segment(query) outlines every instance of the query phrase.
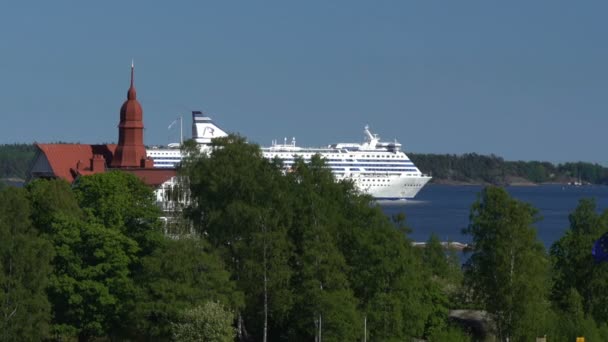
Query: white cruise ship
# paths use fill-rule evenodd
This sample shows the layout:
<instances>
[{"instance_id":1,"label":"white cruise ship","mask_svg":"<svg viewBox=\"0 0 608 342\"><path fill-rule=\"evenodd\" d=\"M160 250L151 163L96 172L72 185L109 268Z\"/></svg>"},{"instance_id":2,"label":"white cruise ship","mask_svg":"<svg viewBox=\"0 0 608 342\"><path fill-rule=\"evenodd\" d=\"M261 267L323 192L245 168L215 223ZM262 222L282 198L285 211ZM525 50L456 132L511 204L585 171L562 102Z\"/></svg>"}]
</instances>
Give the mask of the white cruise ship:
<instances>
[{"instance_id":1,"label":"white cruise ship","mask_svg":"<svg viewBox=\"0 0 608 342\"><path fill-rule=\"evenodd\" d=\"M358 188L380 200L400 200L413 198L431 178L420 171L401 149L401 144L397 142L381 142L377 135L371 133L367 125L364 130L365 138L364 143L341 143L330 145L325 148L305 148L296 146L294 138L290 143L278 144L274 141L272 146L262 148L264 156L268 158L281 158L286 167L290 167L294 162L294 157L300 157L308 161L312 155L319 154L324 158L334 174L337 180L351 179Z\"/></svg>"},{"instance_id":2,"label":"white cruise ship","mask_svg":"<svg viewBox=\"0 0 608 342\"><path fill-rule=\"evenodd\" d=\"M364 130L364 143L341 143L330 145L324 148L306 148L297 146L294 139L289 143L278 144L275 140L270 147L262 147L263 156L270 159L277 157L282 160L286 168L291 167L298 156L308 161L313 155L318 154L325 159L335 176L337 180L348 179L352 180L357 188L379 200L403 200L413 198L431 178L420 171L401 149L401 144L397 142L381 142L377 135L371 133L367 125ZM212 120L200 112L193 112L192 138L205 149L213 138L225 136L228 134L214 124ZM148 156L154 159L155 167L174 167L181 159L179 148L152 148L147 150Z\"/></svg>"}]
</instances>

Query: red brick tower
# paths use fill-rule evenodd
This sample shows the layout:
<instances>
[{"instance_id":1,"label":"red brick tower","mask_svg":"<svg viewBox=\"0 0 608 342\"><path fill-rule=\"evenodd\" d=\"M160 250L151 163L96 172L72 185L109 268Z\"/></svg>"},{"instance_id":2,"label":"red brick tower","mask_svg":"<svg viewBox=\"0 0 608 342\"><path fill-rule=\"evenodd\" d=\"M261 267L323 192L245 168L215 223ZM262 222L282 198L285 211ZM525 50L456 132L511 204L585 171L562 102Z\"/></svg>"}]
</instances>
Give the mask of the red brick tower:
<instances>
[{"instance_id":1,"label":"red brick tower","mask_svg":"<svg viewBox=\"0 0 608 342\"><path fill-rule=\"evenodd\" d=\"M119 136L119 140L112 162L112 167L117 168L134 168L141 167L146 157L146 150L143 141L143 110L136 98L136 91L134 85L134 66L132 62L131 69L131 81L127 99L123 104L120 111Z\"/></svg>"}]
</instances>

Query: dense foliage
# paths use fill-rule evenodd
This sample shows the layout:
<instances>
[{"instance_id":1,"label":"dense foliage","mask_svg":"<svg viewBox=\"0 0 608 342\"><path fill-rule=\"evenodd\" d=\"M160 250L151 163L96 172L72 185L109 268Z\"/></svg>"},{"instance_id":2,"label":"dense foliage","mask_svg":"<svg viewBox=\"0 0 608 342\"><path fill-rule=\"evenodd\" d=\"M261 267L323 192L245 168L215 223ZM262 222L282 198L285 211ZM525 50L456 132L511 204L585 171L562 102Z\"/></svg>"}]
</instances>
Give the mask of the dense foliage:
<instances>
[{"instance_id":1,"label":"dense foliage","mask_svg":"<svg viewBox=\"0 0 608 342\"><path fill-rule=\"evenodd\" d=\"M596 184L608 184L608 168L595 164L584 162L570 162L556 165L548 162L532 161L506 161L502 158L494 155L485 156L472 153L460 155L424 154L410 153L409 156L419 169L432 175L435 182L468 182L501 185L523 182L544 183L544 182L571 183L576 182Z\"/></svg>"},{"instance_id":2,"label":"dense foliage","mask_svg":"<svg viewBox=\"0 0 608 342\"><path fill-rule=\"evenodd\" d=\"M400 340L415 336L422 337L437 326L444 326L447 320L448 302L438 300L436 305L427 305L427 299L443 296L441 288L434 291L421 259L404 234L395 228L377 206L370 206L371 199L356 192L350 182L336 183L331 172L319 157L314 157L309 164L299 160L285 175L279 161L269 161L263 158L258 147L247 143L237 135L215 140L213 152L208 156L192 150L184 168L190 187L192 202L187 212L198 235L205 236L223 257L239 290L245 294L245 306L237 312L237 335L244 339L306 341L321 337L327 341L359 340L365 335L374 340Z\"/></svg>"},{"instance_id":3,"label":"dense foliage","mask_svg":"<svg viewBox=\"0 0 608 342\"><path fill-rule=\"evenodd\" d=\"M221 304L214 302L207 302L192 309L188 309L183 312L179 322L173 325L173 336L176 341L185 342L211 341L218 342L229 342L234 341L235 335L235 330L232 325L234 318L233 313L226 309Z\"/></svg>"},{"instance_id":4,"label":"dense foliage","mask_svg":"<svg viewBox=\"0 0 608 342\"><path fill-rule=\"evenodd\" d=\"M210 154L203 154L192 146L182 168L178 196L191 196L168 220L169 225L162 225L152 190L131 174L116 171L81 177L72 185L60 180L35 180L22 189L0 188L0 340L89 341L93 340L326 341L399 341L417 339L432 341L468 341L494 337L502 341L527 341L545 335L552 341L569 341L584 335L589 340L608 340L608 264L593 262L590 251L595 240L608 230L608 212L599 213L592 200L583 200L570 216L570 230L546 252L536 236L534 225L538 218L535 208L511 198L505 190L493 186L483 190L471 208L470 224L464 231L472 236L472 253L462 272L458 253L443 247L436 236L431 236L424 249L413 247L402 215L389 219L370 198L357 192L349 181L337 182L320 157L313 157L309 163L298 159L286 173L280 161L263 159L259 148L236 135L215 140ZM452 316L456 309L470 309L479 317L474 325L463 325ZM468 167L468 174L483 178L484 170ZM473 331L478 324L486 328L484 332ZM541 163L538 169L550 167Z\"/></svg>"},{"instance_id":5,"label":"dense foliage","mask_svg":"<svg viewBox=\"0 0 608 342\"><path fill-rule=\"evenodd\" d=\"M528 204L512 199L503 188L489 187L482 191L478 200L472 205L470 223L464 232L471 235L474 249L466 265L466 282L475 294L474 298L492 315L497 336L501 340L526 340L533 336L541 336L546 329L546 317L549 306L547 300L549 267L544 247L537 239L533 223L538 220L536 210Z\"/></svg>"},{"instance_id":6,"label":"dense foliage","mask_svg":"<svg viewBox=\"0 0 608 342\"><path fill-rule=\"evenodd\" d=\"M50 304L45 293L51 270L50 263L53 253L49 242L41 237L39 232L31 221L31 206L25 191L21 189L6 188L0 192L0 340L5 341L32 340L39 340L45 337L49 333L50 309Z\"/></svg>"}]
</instances>

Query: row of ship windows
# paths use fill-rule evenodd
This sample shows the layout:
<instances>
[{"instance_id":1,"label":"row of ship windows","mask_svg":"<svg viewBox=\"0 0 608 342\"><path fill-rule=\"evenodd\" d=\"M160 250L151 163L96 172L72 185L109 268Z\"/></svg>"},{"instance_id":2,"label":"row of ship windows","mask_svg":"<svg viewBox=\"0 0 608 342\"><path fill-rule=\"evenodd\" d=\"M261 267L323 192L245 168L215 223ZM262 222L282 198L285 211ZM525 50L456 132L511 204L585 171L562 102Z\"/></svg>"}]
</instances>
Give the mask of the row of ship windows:
<instances>
[{"instance_id":1,"label":"row of ship windows","mask_svg":"<svg viewBox=\"0 0 608 342\"><path fill-rule=\"evenodd\" d=\"M354 162L358 161L365 162L386 162L386 160L384 159L364 159L358 158L360 159L334 159L326 158L325 161L334 162L345 162L343 161L350 162ZM408 162L412 163L407 159L401 159L403 160L398 160L392 161L399 163ZM288 158L284 160L292 160L294 159Z\"/></svg>"},{"instance_id":2,"label":"row of ship windows","mask_svg":"<svg viewBox=\"0 0 608 342\"><path fill-rule=\"evenodd\" d=\"M385 186L389 186L392 184L387 184L373 183L376 180L364 180L360 182L363 183L371 183L371 184L368 185ZM404 184L404 186L409 187L418 187L422 185L418 184ZM383 182L387 182L389 181L385 181Z\"/></svg>"},{"instance_id":3,"label":"row of ship windows","mask_svg":"<svg viewBox=\"0 0 608 342\"><path fill-rule=\"evenodd\" d=\"M174 153L164 152L160 152L150 156L151 157L160 159L181 160L183 156L175 156ZM356 162L356 159L337 159L327 158L324 160L331 162ZM281 157L286 157L282 160L285 162L292 162L295 160L289 156L285 156L281 155ZM387 159L369 159L364 162L383 162ZM395 161L401 163L408 162L409 160L406 159L402 160ZM409 164L414 165L410 162L406 164ZM271 157L275 157L272 154Z\"/></svg>"},{"instance_id":4,"label":"row of ship windows","mask_svg":"<svg viewBox=\"0 0 608 342\"><path fill-rule=\"evenodd\" d=\"M406 172L410 171L411 172L415 172L416 170L417 169L413 169L395 168L365 168L365 171L391 171ZM356 171L355 169L354 171Z\"/></svg>"},{"instance_id":5,"label":"row of ship windows","mask_svg":"<svg viewBox=\"0 0 608 342\"><path fill-rule=\"evenodd\" d=\"M325 161L334 162L358 162L356 161L365 162L387 162L387 159L373 159L358 157L360 158L354 159L356 158L350 159L343 159L325 158ZM391 162L401 163L408 162L412 162L408 159L403 159L397 158L397 160L391 160ZM284 160L289 160L292 158L288 158Z\"/></svg>"},{"instance_id":6,"label":"row of ship windows","mask_svg":"<svg viewBox=\"0 0 608 342\"><path fill-rule=\"evenodd\" d=\"M362 182L365 183L375 182L382 183L390 182L390 180L386 179L378 179L380 180L372 179L363 179ZM421 186L418 184L405 184L405 186Z\"/></svg>"},{"instance_id":7,"label":"row of ship windows","mask_svg":"<svg viewBox=\"0 0 608 342\"><path fill-rule=\"evenodd\" d=\"M382 158L376 161L383 161L387 159L401 159L401 156L392 154L390 155L349 155L348 157L353 159L347 159L347 161L351 161L355 158ZM269 157L271 158L278 157L282 159L289 158L293 157L293 154L289 153L282 153L278 154L270 154ZM336 158L345 157L338 155L330 155L329 158L325 157L326 160L333 161L343 161L343 159L334 159ZM302 157L309 159L313 154L307 154ZM406 161L408 159L402 159ZM370 160L373 161L375 160Z\"/></svg>"},{"instance_id":8,"label":"row of ship windows","mask_svg":"<svg viewBox=\"0 0 608 342\"><path fill-rule=\"evenodd\" d=\"M416 170L417 169L405 168L394 168L387 167L383 168L365 168L365 171L378 171L383 172L381 171L387 172L391 171L396 172L415 172ZM155 160L154 163L155 166L173 166L178 163L177 162L167 161ZM332 167L331 170L334 171L345 171L346 169L347 168L336 167ZM360 169L358 168L349 168L349 171L360 171Z\"/></svg>"},{"instance_id":9,"label":"row of ship windows","mask_svg":"<svg viewBox=\"0 0 608 342\"><path fill-rule=\"evenodd\" d=\"M414 164L412 163L386 164L382 164L362 163L351 164L343 163L331 163L328 165L332 167L335 166L340 166L361 167L366 167L370 166L379 167L401 167L414 166Z\"/></svg>"},{"instance_id":10,"label":"row of ship windows","mask_svg":"<svg viewBox=\"0 0 608 342\"><path fill-rule=\"evenodd\" d=\"M164 165L168 165L172 166L178 164L175 162L168 162L158 161L154 161L154 165L157 166Z\"/></svg>"},{"instance_id":11,"label":"row of ship windows","mask_svg":"<svg viewBox=\"0 0 608 342\"><path fill-rule=\"evenodd\" d=\"M384 164L362 163L336 163L330 162L329 165L330 167L339 166L361 167L375 166L376 167L397 167L410 166L414 166L414 164L410 162L408 163L388 163ZM283 163L288 166L293 164L294 162L290 160L287 160Z\"/></svg>"},{"instance_id":12,"label":"row of ship windows","mask_svg":"<svg viewBox=\"0 0 608 342\"><path fill-rule=\"evenodd\" d=\"M377 171L386 172L390 171L399 172L407 172L409 171L414 172L417 170L415 169L393 168L365 168L365 171ZM334 171L345 171L345 168L337 167L332 167L331 170ZM350 168L349 171L360 171L360 169L356 168Z\"/></svg>"},{"instance_id":13,"label":"row of ship windows","mask_svg":"<svg viewBox=\"0 0 608 342\"><path fill-rule=\"evenodd\" d=\"M361 173L360 175L364 177L369 177L366 179L376 179L380 177L400 176L404 175L402 174L404 173L393 173L388 172L384 173L380 173L382 174L376 173ZM405 176L420 176L420 174L416 174L408 173L409 174L405 174Z\"/></svg>"}]
</instances>

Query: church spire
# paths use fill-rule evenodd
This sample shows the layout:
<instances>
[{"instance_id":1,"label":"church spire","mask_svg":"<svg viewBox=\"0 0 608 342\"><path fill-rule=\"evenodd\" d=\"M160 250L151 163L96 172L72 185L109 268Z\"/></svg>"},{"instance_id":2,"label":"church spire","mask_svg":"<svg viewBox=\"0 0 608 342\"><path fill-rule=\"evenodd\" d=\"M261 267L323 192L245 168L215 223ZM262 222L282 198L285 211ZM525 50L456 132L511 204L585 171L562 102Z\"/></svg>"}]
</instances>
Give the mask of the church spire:
<instances>
[{"instance_id":1,"label":"church spire","mask_svg":"<svg viewBox=\"0 0 608 342\"><path fill-rule=\"evenodd\" d=\"M132 60L131 66L131 70L130 87L128 91L127 98L129 100L135 100L136 98L136 91L134 85L134 61Z\"/></svg>"},{"instance_id":2,"label":"church spire","mask_svg":"<svg viewBox=\"0 0 608 342\"><path fill-rule=\"evenodd\" d=\"M146 151L143 142L143 111L141 106L136 97L136 92L134 84L134 65L132 61L131 68L131 74L130 85L127 96L127 100L123 104L120 111L119 136L118 143L112 162L112 167L121 168L125 168L140 167L142 160L146 160Z\"/></svg>"}]
</instances>

